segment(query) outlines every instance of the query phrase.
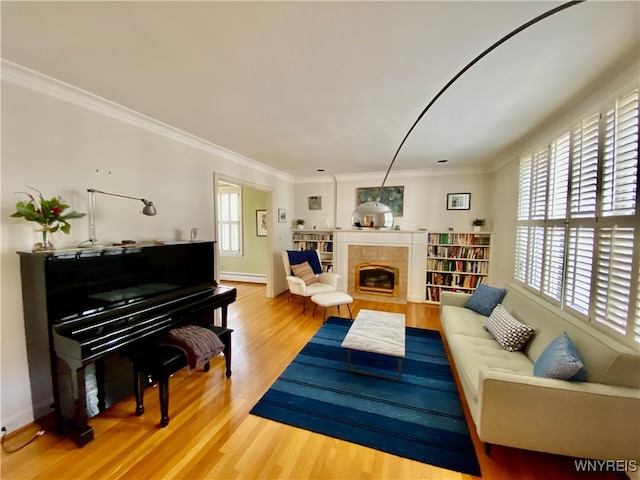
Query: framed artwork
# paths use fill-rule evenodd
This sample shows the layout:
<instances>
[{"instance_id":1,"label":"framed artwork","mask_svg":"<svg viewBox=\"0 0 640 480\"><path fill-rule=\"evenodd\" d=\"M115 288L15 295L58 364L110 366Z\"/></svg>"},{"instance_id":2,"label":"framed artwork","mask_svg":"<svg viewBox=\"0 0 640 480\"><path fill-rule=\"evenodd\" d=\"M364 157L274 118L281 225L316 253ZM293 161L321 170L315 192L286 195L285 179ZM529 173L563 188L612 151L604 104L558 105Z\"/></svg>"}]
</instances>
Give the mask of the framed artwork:
<instances>
[{"instance_id":1,"label":"framed artwork","mask_svg":"<svg viewBox=\"0 0 640 480\"><path fill-rule=\"evenodd\" d=\"M380 197L380 202L390 207L392 212L395 217L403 217L403 211L404 186L394 186L390 187L383 187ZM381 187L366 187L364 188L357 188L357 200L356 204L359 205L363 203L376 201L380 188Z\"/></svg>"},{"instance_id":2,"label":"framed artwork","mask_svg":"<svg viewBox=\"0 0 640 480\"><path fill-rule=\"evenodd\" d=\"M267 236L267 210L256 210L256 228L257 236Z\"/></svg>"},{"instance_id":3,"label":"framed artwork","mask_svg":"<svg viewBox=\"0 0 640 480\"><path fill-rule=\"evenodd\" d=\"M320 196L309 196L308 199L308 209L311 210L321 210L322 208L322 197Z\"/></svg>"},{"instance_id":4,"label":"framed artwork","mask_svg":"<svg viewBox=\"0 0 640 480\"><path fill-rule=\"evenodd\" d=\"M447 196L447 210L470 210L470 193L448 193Z\"/></svg>"},{"instance_id":5,"label":"framed artwork","mask_svg":"<svg viewBox=\"0 0 640 480\"><path fill-rule=\"evenodd\" d=\"M278 211L278 222L281 223L286 223L287 221L287 210L285 209L279 208Z\"/></svg>"}]
</instances>

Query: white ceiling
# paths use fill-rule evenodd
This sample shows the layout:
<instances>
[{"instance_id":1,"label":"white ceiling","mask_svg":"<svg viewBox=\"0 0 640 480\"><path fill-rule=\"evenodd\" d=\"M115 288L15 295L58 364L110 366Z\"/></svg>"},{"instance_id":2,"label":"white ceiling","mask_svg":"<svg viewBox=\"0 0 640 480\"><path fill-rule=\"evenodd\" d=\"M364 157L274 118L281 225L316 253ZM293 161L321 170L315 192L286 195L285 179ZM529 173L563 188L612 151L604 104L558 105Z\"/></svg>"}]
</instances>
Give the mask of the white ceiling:
<instances>
[{"instance_id":1,"label":"white ceiling","mask_svg":"<svg viewBox=\"0 0 640 480\"><path fill-rule=\"evenodd\" d=\"M1 1L2 57L103 97L257 161L297 177L313 176L320 167L330 175L385 171L406 132L429 101L463 67L495 41L536 16L560 4L554 1L294 2L19 2ZM395 163L394 170L411 170L436 167L438 159L449 159L448 167L475 167L489 164L583 90L619 66L622 60L640 57L640 1L589 1L549 17L506 42L470 69L434 105L412 133Z\"/></svg>"}]
</instances>

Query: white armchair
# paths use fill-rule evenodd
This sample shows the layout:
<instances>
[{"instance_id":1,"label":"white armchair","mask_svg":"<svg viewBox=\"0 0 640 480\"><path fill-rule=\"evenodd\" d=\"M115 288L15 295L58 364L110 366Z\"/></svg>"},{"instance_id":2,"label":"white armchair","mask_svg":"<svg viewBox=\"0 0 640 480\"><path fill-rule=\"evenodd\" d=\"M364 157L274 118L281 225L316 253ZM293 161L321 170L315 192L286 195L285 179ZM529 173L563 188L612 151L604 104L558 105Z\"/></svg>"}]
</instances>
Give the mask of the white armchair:
<instances>
[{"instance_id":1,"label":"white armchair","mask_svg":"<svg viewBox=\"0 0 640 480\"><path fill-rule=\"evenodd\" d=\"M337 290L337 282L340 277L338 274L323 272L320 256L318 250L292 251L283 250L282 253L283 264L290 292L289 302L294 295L303 297L303 314L306 313L306 297L310 297L316 294L326 292L332 292ZM317 282L307 285L304 280L294 275L290 265L297 265L305 262L309 263L317 278Z\"/></svg>"}]
</instances>

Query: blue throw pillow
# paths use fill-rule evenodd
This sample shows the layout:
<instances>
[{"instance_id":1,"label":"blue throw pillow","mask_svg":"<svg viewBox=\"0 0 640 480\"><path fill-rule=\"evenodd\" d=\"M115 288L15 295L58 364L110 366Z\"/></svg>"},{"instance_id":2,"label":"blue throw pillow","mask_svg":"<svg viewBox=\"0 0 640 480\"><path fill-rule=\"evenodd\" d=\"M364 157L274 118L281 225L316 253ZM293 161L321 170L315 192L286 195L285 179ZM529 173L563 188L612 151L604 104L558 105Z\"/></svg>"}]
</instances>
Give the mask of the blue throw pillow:
<instances>
[{"instance_id":1,"label":"blue throw pillow","mask_svg":"<svg viewBox=\"0 0 640 480\"><path fill-rule=\"evenodd\" d=\"M583 369L584 365L572 341L565 331L560 336L556 337L544 350L534 365L534 376L542 377L579 381L586 381Z\"/></svg>"},{"instance_id":2,"label":"blue throw pillow","mask_svg":"<svg viewBox=\"0 0 640 480\"><path fill-rule=\"evenodd\" d=\"M501 303L506 294L506 289L493 287L482 284L480 284L475 291L467 303L465 307L483 315L488 317L499 303Z\"/></svg>"},{"instance_id":3,"label":"blue throw pillow","mask_svg":"<svg viewBox=\"0 0 640 480\"><path fill-rule=\"evenodd\" d=\"M287 250L290 265L296 265L308 262L312 269L315 274L319 274L323 272L318 256L315 250L291 251Z\"/></svg>"}]
</instances>

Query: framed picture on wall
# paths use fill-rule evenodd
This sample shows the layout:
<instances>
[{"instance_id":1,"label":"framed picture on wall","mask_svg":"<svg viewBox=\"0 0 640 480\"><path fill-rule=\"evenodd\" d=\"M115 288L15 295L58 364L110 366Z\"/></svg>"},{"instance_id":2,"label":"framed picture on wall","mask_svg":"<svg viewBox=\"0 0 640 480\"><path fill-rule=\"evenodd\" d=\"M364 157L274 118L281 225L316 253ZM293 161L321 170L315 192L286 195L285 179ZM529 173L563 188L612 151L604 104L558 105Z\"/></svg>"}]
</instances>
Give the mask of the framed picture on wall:
<instances>
[{"instance_id":1,"label":"framed picture on wall","mask_svg":"<svg viewBox=\"0 0 640 480\"><path fill-rule=\"evenodd\" d=\"M448 193L447 196L447 210L470 210L470 193Z\"/></svg>"},{"instance_id":2,"label":"framed picture on wall","mask_svg":"<svg viewBox=\"0 0 640 480\"><path fill-rule=\"evenodd\" d=\"M373 187L357 188L357 197L356 205L377 200L379 193L380 195L380 202L390 207L394 217L399 217L403 216L404 186L394 186L392 187L384 187L380 193L380 187Z\"/></svg>"},{"instance_id":3,"label":"framed picture on wall","mask_svg":"<svg viewBox=\"0 0 640 480\"><path fill-rule=\"evenodd\" d=\"M308 199L308 209L311 210L321 210L322 208L322 197L320 196L309 196Z\"/></svg>"},{"instance_id":4,"label":"framed picture on wall","mask_svg":"<svg viewBox=\"0 0 640 480\"><path fill-rule=\"evenodd\" d=\"M278 211L278 222L281 223L286 223L287 221L287 210L282 208L279 208Z\"/></svg>"},{"instance_id":5,"label":"framed picture on wall","mask_svg":"<svg viewBox=\"0 0 640 480\"><path fill-rule=\"evenodd\" d=\"M257 236L267 236L267 210L256 210L256 228Z\"/></svg>"}]
</instances>

